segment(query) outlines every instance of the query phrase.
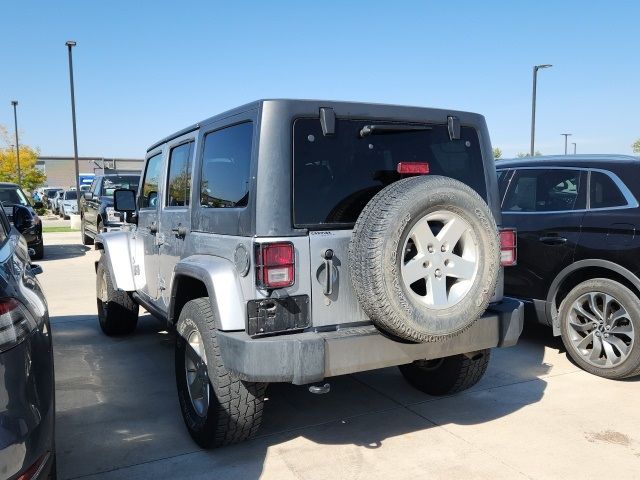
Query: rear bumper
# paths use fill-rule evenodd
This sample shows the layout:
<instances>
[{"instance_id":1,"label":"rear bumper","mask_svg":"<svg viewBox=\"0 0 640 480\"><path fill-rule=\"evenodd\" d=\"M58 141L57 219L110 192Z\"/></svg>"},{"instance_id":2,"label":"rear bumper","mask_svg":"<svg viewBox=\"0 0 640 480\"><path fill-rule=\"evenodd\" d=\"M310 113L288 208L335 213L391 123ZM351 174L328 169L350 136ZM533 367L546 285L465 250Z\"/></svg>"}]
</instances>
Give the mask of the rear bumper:
<instances>
[{"instance_id":1,"label":"rear bumper","mask_svg":"<svg viewBox=\"0 0 640 480\"><path fill-rule=\"evenodd\" d=\"M244 380L258 382L284 382L298 384L314 383L328 377L404 364L420 359L432 359L497 347L508 347L516 344L523 327L523 304L511 298L505 298L500 302L492 305L473 326L461 334L444 342L420 344L401 343L384 336L373 326L355 327L329 332L310 332L253 339L244 332L218 332L218 341L225 366Z\"/></svg>"}]
</instances>

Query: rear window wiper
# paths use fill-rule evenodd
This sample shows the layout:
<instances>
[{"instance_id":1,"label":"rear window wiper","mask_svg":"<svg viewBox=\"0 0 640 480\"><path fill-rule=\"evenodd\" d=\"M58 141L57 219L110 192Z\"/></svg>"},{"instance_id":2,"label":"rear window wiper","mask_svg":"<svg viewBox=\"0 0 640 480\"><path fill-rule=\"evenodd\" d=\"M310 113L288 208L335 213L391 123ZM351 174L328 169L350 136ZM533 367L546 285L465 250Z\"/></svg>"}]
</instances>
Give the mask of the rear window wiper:
<instances>
[{"instance_id":1,"label":"rear window wiper","mask_svg":"<svg viewBox=\"0 0 640 480\"><path fill-rule=\"evenodd\" d=\"M380 135L398 133L418 131L431 130L433 127L421 125L399 124L378 124L376 125L366 125L359 131L359 137L363 138L370 135Z\"/></svg>"}]
</instances>

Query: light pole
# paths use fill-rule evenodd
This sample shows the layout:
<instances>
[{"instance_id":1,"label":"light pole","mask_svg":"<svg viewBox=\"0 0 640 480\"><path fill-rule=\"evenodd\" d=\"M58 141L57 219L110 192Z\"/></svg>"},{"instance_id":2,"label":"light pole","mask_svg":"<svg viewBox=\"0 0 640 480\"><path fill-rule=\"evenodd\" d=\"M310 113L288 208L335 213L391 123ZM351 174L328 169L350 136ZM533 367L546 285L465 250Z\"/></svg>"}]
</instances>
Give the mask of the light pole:
<instances>
[{"instance_id":1,"label":"light pole","mask_svg":"<svg viewBox=\"0 0 640 480\"><path fill-rule=\"evenodd\" d=\"M18 101L14 100L11 103L13 107L14 113L14 121L15 133L16 145L15 143L16 151L17 164L18 180L18 184L21 185L22 178L21 175L20 157L19 150L19 139L17 119L17 109Z\"/></svg>"},{"instance_id":2,"label":"light pole","mask_svg":"<svg viewBox=\"0 0 640 480\"><path fill-rule=\"evenodd\" d=\"M533 157L535 152L535 125L536 103L537 75L538 70L552 67L554 65L548 64L544 64L540 65L533 66L533 80L532 103L532 108L531 131L531 135L530 156Z\"/></svg>"},{"instance_id":3,"label":"light pole","mask_svg":"<svg viewBox=\"0 0 640 480\"><path fill-rule=\"evenodd\" d=\"M567 144L568 136L570 136L573 134L569 133L562 133L564 134L560 134L565 137L564 154L567 155Z\"/></svg>"},{"instance_id":4,"label":"light pole","mask_svg":"<svg viewBox=\"0 0 640 480\"><path fill-rule=\"evenodd\" d=\"M573 148L573 152L574 156L576 154L577 144L574 142L572 142Z\"/></svg>"},{"instance_id":5,"label":"light pole","mask_svg":"<svg viewBox=\"0 0 640 480\"><path fill-rule=\"evenodd\" d=\"M64 44L68 47L69 76L70 80L71 104L72 116L73 134L74 150L75 172L76 195L77 199L77 213L80 214L80 194L81 194L79 182L79 167L78 158L77 137L76 124L75 101L72 55L72 48L77 45L75 41L68 41Z\"/></svg>"}]
</instances>

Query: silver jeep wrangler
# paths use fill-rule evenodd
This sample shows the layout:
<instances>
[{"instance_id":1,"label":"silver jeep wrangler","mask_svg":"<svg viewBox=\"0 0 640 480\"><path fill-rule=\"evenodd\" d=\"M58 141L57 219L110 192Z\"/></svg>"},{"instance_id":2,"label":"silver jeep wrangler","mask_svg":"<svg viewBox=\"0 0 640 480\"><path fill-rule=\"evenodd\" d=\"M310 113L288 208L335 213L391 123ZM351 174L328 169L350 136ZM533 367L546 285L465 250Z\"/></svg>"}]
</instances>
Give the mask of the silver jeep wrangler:
<instances>
[{"instance_id":1,"label":"silver jeep wrangler","mask_svg":"<svg viewBox=\"0 0 640 480\"><path fill-rule=\"evenodd\" d=\"M190 434L202 448L220 446L248 439L259 429L267 383L312 384L312 391L323 392L327 385L314 385L329 377L397 365L406 379L417 388L431 395L450 394L473 386L486 371L491 348L515 345L522 329L522 303L503 297L503 266L516 262L516 244L513 230L499 230L500 216L496 173L485 119L477 114L434 109L326 101L262 100L231 110L175 133L149 148L138 194L126 189L114 193L114 208L127 216L131 230L98 235L95 244L102 254L96 265L99 324L106 335L126 334L135 330L140 305L176 330L175 370L181 410Z\"/></svg>"}]
</instances>

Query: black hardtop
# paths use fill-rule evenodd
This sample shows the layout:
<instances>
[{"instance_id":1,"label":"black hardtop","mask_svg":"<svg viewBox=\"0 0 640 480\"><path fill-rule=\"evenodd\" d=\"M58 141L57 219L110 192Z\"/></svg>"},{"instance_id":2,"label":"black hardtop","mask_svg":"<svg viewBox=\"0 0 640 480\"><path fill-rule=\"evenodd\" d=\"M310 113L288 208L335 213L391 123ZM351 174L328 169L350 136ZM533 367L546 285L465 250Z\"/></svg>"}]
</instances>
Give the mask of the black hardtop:
<instances>
[{"instance_id":1,"label":"black hardtop","mask_svg":"<svg viewBox=\"0 0 640 480\"><path fill-rule=\"evenodd\" d=\"M282 107L283 111L294 112L299 115L319 115L319 108L332 108L338 117L342 116L355 117L363 119L378 118L389 120L421 122L421 120L446 122L447 116L457 116L463 124L470 124L485 123L482 115L470 112L443 109L376 103L354 102L327 100L297 99L260 99L223 112L178 131L151 145L147 150L147 153L165 143L210 123L216 122L252 110L261 110L267 103L277 107Z\"/></svg>"}]
</instances>

